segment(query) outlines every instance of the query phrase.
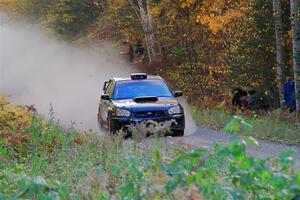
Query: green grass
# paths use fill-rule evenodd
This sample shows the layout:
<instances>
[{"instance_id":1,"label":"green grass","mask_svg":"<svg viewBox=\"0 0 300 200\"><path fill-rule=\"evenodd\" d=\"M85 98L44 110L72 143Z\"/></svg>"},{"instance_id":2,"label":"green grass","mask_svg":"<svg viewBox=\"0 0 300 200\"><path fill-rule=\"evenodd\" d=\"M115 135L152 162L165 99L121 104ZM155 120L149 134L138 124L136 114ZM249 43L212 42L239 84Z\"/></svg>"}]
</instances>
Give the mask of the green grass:
<instances>
[{"instance_id":1,"label":"green grass","mask_svg":"<svg viewBox=\"0 0 300 200\"><path fill-rule=\"evenodd\" d=\"M251 116L240 116L248 123L252 125L253 129L250 134L254 137L258 139L262 139L267 140L293 145L300 145L300 123L295 122L293 116L289 119L283 119L285 114L278 111L273 111L272 113L266 114L262 116L258 116L253 113ZM201 110L196 108L190 107L191 112L198 125L203 127L210 128L217 130L223 131L227 123L231 121L234 115L223 111L213 110ZM250 135L245 131L240 129L239 134L244 134Z\"/></svg>"},{"instance_id":2,"label":"green grass","mask_svg":"<svg viewBox=\"0 0 300 200\"><path fill-rule=\"evenodd\" d=\"M34 121L24 134L30 135L31 139L24 143L19 148L12 148L2 139L0 143L0 199L186 199L229 199L290 199L300 194L300 172L292 171L294 152L287 150L283 151L279 158L256 158L247 155L244 141L236 137L227 146L217 145L209 149L196 149L189 151L173 146L171 139L165 140L154 138L146 143L134 140L127 140L124 144L121 136L112 137L104 136L94 133L79 134L74 130L65 130L52 121L47 123L40 120ZM226 126L230 129L237 127L232 123Z\"/></svg>"}]
</instances>

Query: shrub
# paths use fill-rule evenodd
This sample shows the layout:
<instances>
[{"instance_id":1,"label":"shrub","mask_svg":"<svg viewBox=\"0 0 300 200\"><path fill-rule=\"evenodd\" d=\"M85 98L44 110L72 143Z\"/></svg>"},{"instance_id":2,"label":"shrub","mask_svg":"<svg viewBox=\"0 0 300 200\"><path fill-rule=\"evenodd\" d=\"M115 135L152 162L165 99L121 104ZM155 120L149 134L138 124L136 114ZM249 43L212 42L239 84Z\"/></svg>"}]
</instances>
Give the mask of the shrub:
<instances>
[{"instance_id":1,"label":"shrub","mask_svg":"<svg viewBox=\"0 0 300 200\"><path fill-rule=\"evenodd\" d=\"M245 143L237 138L233 138L231 142L225 146L216 144L211 150L200 149L196 149L189 152L180 152L174 157L170 157L162 154L159 148L155 148L151 150L146 154L141 154L127 153L124 159L119 160L118 162L110 173L111 177L119 179L119 184L114 188L112 193L122 199L172 199L174 194L182 193L185 198L191 198L191 188L193 188L193 195L197 195L207 199L290 199L300 194L300 171L295 174L290 169L292 162L292 153L288 151L282 153L280 159L265 159L257 158L246 155L246 148Z\"/></svg>"}]
</instances>

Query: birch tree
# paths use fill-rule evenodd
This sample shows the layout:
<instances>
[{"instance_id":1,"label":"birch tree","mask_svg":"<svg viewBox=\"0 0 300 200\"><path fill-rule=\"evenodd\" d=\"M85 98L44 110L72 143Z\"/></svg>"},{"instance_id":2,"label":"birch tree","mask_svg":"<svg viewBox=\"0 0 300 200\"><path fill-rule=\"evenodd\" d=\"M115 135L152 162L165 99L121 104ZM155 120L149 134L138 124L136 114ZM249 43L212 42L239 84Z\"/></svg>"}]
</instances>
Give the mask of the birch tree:
<instances>
[{"instance_id":1,"label":"birch tree","mask_svg":"<svg viewBox=\"0 0 300 200\"><path fill-rule=\"evenodd\" d=\"M292 28L292 35L293 55L293 65L294 75L296 90L296 95L297 111L300 112L300 13L300 0L291 0L291 8Z\"/></svg>"},{"instance_id":2,"label":"birch tree","mask_svg":"<svg viewBox=\"0 0 300 200\"><path fill-rule=\"evenodd\" d=\"M284 61L285 53L284 38L283 29L282 16L282 12L281 1L279 0L273 0L273 13L275 21L275 25L276 45L276 52L277 72L277 78L279 93L279 101L281 101L283 96L283 86L286 80L285 75L285 65Z\"/></svg>"},{"instance_id":3,"label":"birch tree","mask_svg":"<svg viewBox=\"0 0 300 200\"><path fill-rule=\"evenodd\" d=\"M149 60L150 64L151 63L154 61L155 51L155 42L154 29L153 22L151 14L151 12L148 0L128 0L131 6L135 12L140 21L145 37L146 44Z\"/></svg>"}]
</instances>

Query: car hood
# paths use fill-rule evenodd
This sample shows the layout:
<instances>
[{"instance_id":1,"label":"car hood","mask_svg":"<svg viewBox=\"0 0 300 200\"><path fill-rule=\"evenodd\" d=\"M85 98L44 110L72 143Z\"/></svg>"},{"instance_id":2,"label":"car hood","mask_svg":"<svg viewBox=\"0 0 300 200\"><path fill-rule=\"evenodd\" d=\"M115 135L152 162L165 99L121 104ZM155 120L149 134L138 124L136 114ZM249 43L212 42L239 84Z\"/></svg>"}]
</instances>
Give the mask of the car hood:
<instances>
[{"instance_id":1,"label":"car hood","mask_svg":"<svg viewBox=\"0 0 300 200\"><path fill-rule=\"evenodd\" d=\"M178 105L178 101L174 98L163 98L159 97L158 100L159 101L151 102L146 102L140 103L136 102L132 99L114 100L113 101L114 104L119 108L124 108L128 109L132 111L151 110L165 110L173 106Z\"/></svg>"}]
</instances>

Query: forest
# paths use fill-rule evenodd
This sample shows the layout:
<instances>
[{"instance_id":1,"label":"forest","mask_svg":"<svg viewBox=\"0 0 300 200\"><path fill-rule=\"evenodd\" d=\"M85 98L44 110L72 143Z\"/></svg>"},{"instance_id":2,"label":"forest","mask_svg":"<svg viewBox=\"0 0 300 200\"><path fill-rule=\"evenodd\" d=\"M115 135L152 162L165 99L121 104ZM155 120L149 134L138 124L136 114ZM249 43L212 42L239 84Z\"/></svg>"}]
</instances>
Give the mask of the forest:
<instances>
[{"instance_id":1,"label":"forest","mask_svg":"<svg viewBox=\"0 0 300 200\"><path fill-rule=\"evenodd\" d=\"M114 1L100 0L73 1L24 0L10 3L15 10L28 16L32 21L41 23L44 27L59 37L72 41L87 41L92 43L103 40L120 41L129 40L134 49L138 45L143 47L144 51L143 56L136 56L134 63L144 70L159 73L185 92L190 102L201 107L214 107L223 103L228 105L237 88L247 91L255 91L263 94L274 93L274 102L271 107L278 108L284 104L284 94L283 87L287 80L291 79L295 80L297 100L299 97L299 40L299 7L299 1L261 0L218 0L214 1L208 0L118 0Z\"/></svg>"},{"instance_id":2,"label":"forest","mask_svg":"<svg viewBox=\"0 0 300 200\"><path fill-rule=\"evenodd\" d=\"M6 21L1 19L0 34L4 26L12 21L26 21L38 28L50 38L50 46L57 42L69 47L88 49L103 42L109 42L132 69L162 76L172 87L184 91L188 105L185 113L190 113L197 125L195 134L182 137L161 137L165 132L146 137L147 133L140 128L133 129L131 138L125 140L122 132L114 135L95 130L82 130L67 126L57 118L51 104L48 116L44 117L34 105L20 105L10 100L13 96L4 94L0 90L0 200L21 199L52 200L82 199L119 200L161 199L172 200L221 200L225 199L244 200L300 200L300 194L300 114L300 0L0 0L0 18L2 12L7 13L10 19ZM38 57L30 51L30 45L26 45L25 52L33 58ZM56 77L66 75L55 69ZM64 52L57 51L53 54L65 56ZM29 72L37 76L43 73ZM8 59L17 59L12 56L1 61ZM214 140L216 135L222 140ZM75 53L69 48L63 49ZM26 70L21 71L21 77ZM28 77L28 81L34 77Z\"/></svg>"}]
</instances>

